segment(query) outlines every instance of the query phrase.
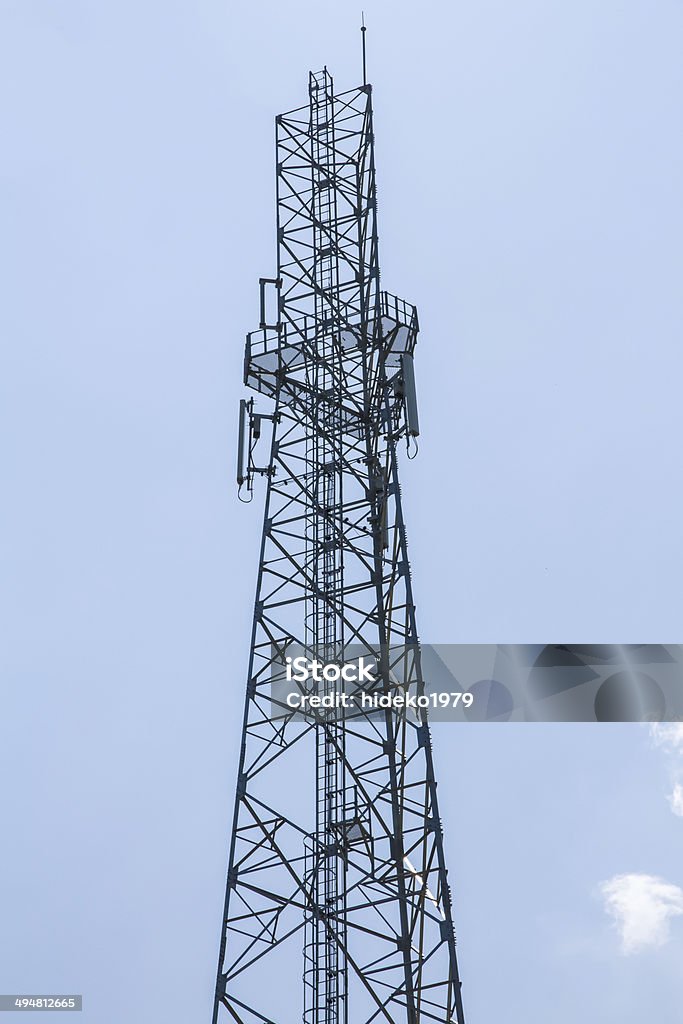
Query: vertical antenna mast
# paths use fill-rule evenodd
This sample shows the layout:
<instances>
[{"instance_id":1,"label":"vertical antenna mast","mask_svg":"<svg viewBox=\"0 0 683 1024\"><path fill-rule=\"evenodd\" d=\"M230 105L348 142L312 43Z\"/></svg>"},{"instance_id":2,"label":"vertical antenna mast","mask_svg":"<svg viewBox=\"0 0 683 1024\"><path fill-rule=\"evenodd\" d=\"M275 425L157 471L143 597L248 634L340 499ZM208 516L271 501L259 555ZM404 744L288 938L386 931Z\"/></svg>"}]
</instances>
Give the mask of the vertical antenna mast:
<instances>
[{"instance_id":1,"label":"vertical antenna mast","mask_svg":"<svg viewBox=\"0 0 683 1024\"><path fill-rule=\"evenodd\" d=\"M366 55L366 28L364 20L364 12L362 12L362 23L361 27L362 43L362 61L363 81L363 85L366 86L367 84Z\"/></svg>"}]
</instances>

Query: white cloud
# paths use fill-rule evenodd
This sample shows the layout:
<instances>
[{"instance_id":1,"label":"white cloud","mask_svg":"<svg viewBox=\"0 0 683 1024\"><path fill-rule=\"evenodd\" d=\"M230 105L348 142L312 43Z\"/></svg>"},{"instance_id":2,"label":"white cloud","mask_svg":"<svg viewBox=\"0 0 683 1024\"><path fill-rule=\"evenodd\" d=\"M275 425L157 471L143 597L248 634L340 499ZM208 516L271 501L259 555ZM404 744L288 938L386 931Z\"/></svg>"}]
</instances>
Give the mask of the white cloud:
<instances>
[{"instance_id":1,"label":"white cloud","mask_svg":"<svg viewBox=\"0 0 683 1024\"><path fill-rule=\"evenodd\" d=\"M650 733L655 745L663 748L666 752L675 754L678 753L683 754L683 722L677 722L675 723L653 723L650 727Z\"/></svg>"},{"instance_id":2,"label":"white cloud","mask_svg":"<svg viewBox=\"0 0 683 1024\"><path fill-rule=\"evenodd\" d=\"M672 794L668 797L672 812L679 817L683 817L683 785L680 783L675 783Z\"/></svg>"},{"instance_id":3,"label":"white cloud","mask_svg":"<svg viewBox=\"0 0 683 1024\"><path fill-rule=\"evenodd\" d=\"M670 939L670 919L683 914L683 889L657 877L645 874L622 874L602 883L601 888L605 909L613 918L620 936L622 952L627 955L649 948L663 946Z\"/></svg>"},{"instance_id":4,"label":"white cloud","mask_svg":"<svg viewBox=\"0 0 683 1024\"><path fill-rule=\"evenodd\" d=\"M676 815L683 818L683 721L674 723L655 723L650 726L650 735L655 746L662 749L667 756L670 778L673 786L673 790L668 799L672 812Z\"/></svg>"}]
</instances>

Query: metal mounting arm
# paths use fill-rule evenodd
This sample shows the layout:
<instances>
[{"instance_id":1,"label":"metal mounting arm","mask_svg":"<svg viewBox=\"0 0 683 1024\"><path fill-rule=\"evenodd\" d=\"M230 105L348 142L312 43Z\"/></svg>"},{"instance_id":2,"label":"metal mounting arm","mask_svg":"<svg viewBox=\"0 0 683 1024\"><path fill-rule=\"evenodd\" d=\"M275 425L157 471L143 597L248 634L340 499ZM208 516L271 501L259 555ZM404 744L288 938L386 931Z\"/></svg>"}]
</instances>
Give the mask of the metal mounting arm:
<instances>
[{"instance_id":1,"label":"metal mounting arm","mask_svg":"<svg viewBox=\"0 0 683 1024\"><path fill-rule=\"evenodd\" d=\"M279 292L283 281L279 278L259 278L260 294L260 329L266 329L279 330L280 324L280 303ZM265 290L267 284L273 284L277 290L278 296L278 320L276 324L268 324L266 314L266 297Z\"/></svg>"}]
</instances>

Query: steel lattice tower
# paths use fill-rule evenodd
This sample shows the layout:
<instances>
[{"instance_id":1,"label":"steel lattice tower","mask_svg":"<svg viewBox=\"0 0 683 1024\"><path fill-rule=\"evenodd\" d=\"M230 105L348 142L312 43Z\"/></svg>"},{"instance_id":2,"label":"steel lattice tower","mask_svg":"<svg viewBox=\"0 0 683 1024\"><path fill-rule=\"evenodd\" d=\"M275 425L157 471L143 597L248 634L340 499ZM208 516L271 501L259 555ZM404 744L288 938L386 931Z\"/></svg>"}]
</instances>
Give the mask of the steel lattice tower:
<instances>
[{"instance_id":1,"label":"steel lattice tower","mask_svg":"<svg viewBox=\"0 0 683 1024\"><path fill-rule=\"evenodd\" d=\"M412 359L419 329L416 308L380 290L371 85L336 95L327 69L309 76L309 105L276 118L278 272L274 279L261 279L261 325L246 338L245 383L275 404L256 414L253 401L241 402L239 483L250 493L256 475L266 477L267 490L213 1022L338 1024L464 1022L429 730L426 721L392 710L349 718L331 715L305 719L280 706L274 714L273 685L294 645L338 662L348 649L376 654L380 691L391 692L397 685L397 661L401 660L403 685L421 686L418 640L397 468L397 442L418 434ZM257 454L270 437L270 453L257 464Z\"/></svg>"}]
</instances>

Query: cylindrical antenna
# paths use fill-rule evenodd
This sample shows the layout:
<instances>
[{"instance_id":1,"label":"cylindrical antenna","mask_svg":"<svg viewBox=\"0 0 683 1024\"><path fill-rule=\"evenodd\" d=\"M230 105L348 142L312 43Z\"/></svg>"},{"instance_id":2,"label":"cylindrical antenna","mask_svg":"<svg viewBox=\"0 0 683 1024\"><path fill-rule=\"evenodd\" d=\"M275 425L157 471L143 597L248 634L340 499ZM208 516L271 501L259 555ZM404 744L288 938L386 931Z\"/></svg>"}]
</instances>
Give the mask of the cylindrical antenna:
<instances>
[{"instance_id":1,"label":"cylindrical antenna","mask_svg":"<svg viewBox=\"0 0 683 1024\"><path fill-rule=\"evenodd\" d=\"M366 62L366 27L364 21L364 12L362 12L362 23L361 27L362 41L362 57L363 79L363 86L367 85Z\"/></svg>"}]
</instances>

